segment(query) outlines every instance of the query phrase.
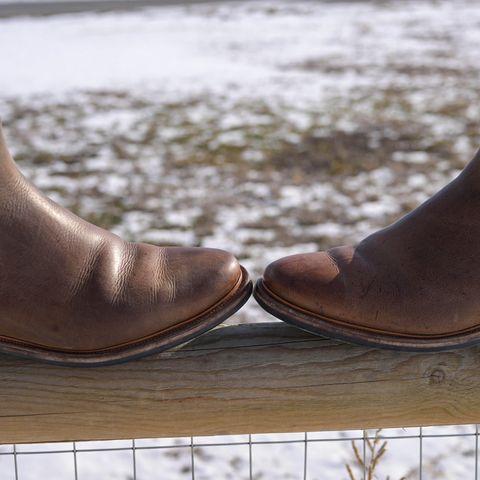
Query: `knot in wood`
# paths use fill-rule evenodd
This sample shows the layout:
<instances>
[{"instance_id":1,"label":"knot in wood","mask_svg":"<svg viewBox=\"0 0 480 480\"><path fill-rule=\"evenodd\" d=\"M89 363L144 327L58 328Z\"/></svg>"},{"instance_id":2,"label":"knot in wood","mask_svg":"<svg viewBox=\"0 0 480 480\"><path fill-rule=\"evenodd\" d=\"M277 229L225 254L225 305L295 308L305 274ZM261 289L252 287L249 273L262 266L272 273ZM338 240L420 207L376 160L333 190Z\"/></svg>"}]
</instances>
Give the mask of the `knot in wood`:
<instances>
[{"instance_id":1,"label":"knot in wood","mask_svg":"<svg viewBox=\"0 0 480 480\"><path fill-rule=\"evenodd\" d=\"M430 372L429 377L429 383L432 384L437 384L442 383L445 381L446 377L446 372L442 369L438 367L436 367Z\"/></svg>"}]
</instances>

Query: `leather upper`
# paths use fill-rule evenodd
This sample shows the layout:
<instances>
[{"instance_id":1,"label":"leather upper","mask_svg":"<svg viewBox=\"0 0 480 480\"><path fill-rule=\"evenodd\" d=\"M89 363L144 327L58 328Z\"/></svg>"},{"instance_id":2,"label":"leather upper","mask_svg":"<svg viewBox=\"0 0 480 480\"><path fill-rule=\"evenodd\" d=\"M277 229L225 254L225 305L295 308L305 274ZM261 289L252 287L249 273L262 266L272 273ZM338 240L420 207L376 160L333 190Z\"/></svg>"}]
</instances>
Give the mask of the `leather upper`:
<instances>
[{"instance_id":1,"label":"leather upper","mask_svg":"<svg viewBox=\"0 0 480 480\"><path fill-rule=\"evenodd\" d=\"M277 260L268 266L264 274L264 286L284 303L330 321L342 323L351 327L406 336L438 336L451 335L480 327L480 201L480 156L478 155L461 175L428 201L392 225L368 237L357 245L333 248L328 251L293 255Z\"/></svg>"},{"instance_id":2,"label":"leather upper","mask_svg":"<svg viewBox=\"0 0 480 480\"><path fill-rule=\"evenodd\" d=\"M236 285L241 275L239 263L231 254L217 249L169 247L158 247L146 244L125 242L115 235L86 222L49 200L22 176L10 156L0 130L0 336L50 348L79 351L99 350L132 342L191 320L223 299Z\"/></svg>"}]
</instances>

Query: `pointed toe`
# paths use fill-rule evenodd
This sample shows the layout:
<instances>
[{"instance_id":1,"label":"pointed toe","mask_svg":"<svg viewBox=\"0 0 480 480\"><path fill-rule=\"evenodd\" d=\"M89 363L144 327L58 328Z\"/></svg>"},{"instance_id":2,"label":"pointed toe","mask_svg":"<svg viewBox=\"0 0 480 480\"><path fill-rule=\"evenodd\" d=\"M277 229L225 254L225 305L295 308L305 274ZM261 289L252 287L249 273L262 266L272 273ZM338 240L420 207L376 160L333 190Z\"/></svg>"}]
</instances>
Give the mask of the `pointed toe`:
<instances>
[{"instance_id":1,"label":"pointed toe","mask_svg":"<svg viewBox=\"0 0 480 480\"><path fill-rule=\"evenodd\" d=\"M341 272L341 265L345 260L345 255L338 256L338 252L326 251L313 253L292 255L279 259L268 266L264 272L263 283L264 287L274 295L293 306L319 314L336 314L342 307L345 298Z\"/></svg>"},{"instance_id":2,"label":"pointed toe","mask_svg":"<svg viewBox=\"0 0 480 480\"><path fill-rule=\"evenodd\" d=\"M169 248L166 253L166 271L175 272L175 278L171 280L170 303L181 308L177 315L178 321L192 318L215 305L228 295L239 283L243 274L242 269L237 259L229 253L218 249L202 248Z\"/></svg>"}]
</instances>

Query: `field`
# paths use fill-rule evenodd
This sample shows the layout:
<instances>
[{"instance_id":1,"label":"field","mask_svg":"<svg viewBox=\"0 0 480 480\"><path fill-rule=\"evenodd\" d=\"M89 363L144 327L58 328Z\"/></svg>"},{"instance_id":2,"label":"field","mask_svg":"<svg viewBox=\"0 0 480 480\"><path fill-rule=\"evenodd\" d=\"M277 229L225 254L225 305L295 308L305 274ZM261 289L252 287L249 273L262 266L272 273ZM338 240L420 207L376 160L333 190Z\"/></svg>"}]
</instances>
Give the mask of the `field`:
<instances>
[{"instance_id":1,"label":"field","mask_svg":"<svg viewBox=\"0 0 480 480\"><path fill-rule=\"evenodd\" d=\"M162 244L210 246L231 250L256 278L268 262L286 254L309 251L357 241L409 211L458 174L480 146L480 4L472 0L365 1L345 2L289 2L270 0L165 7L134 12L0 19L0 113L15 157L24 174L53 199L87 219L132 240ZM423 479L473 479L473 438L432 441ZM259 447L256 479L301 479L302 446ZM389 441L377 479L418 478L418 440ZM310 479L349 479L344 462L354 462L350 443L321 444L311 456ZM239 448L209 454L207 447L197 462L201 478L245 478L244 452ZM185 449L164 454L163 460L145 458L139 478L188 479L189 451ZM82 479L129 478L130 459L118 451L83 464ZM22 479L43 478L40 465L44 465L50 479L70 478L71 459L61 455L53 463L46 458L23 457ZM272 320L252 302L228 322L246 322ZM0 456L0 480L12 479L10 466ZM161 477L154 477L160 464L165 470Z\"/></svg>"}]
</instances>

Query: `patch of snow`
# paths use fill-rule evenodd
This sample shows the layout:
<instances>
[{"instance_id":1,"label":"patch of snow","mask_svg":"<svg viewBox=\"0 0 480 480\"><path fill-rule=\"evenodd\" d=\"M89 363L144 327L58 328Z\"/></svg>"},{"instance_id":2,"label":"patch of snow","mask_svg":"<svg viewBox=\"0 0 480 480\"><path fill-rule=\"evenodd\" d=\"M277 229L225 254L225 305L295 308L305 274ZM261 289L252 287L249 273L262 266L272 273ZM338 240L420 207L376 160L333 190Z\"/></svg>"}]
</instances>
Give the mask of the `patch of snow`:
<instances>
[{"instance_id":1,"label":"patch of snow","mask_svg":"<svg viewBox=\"0 0 480 480\"><path fill-rule=\"evenodd\" d=\"M395 152L392 157L393 160L397 162L404 162L416 164L423 164L429 162L430 158L427 152L417 151L419 152Z\"/></svg>"}]
</instances>

